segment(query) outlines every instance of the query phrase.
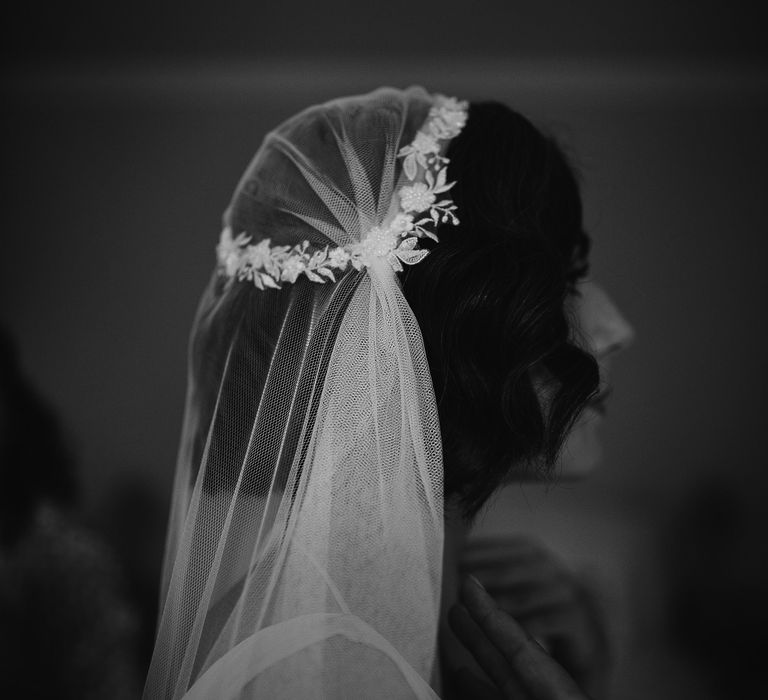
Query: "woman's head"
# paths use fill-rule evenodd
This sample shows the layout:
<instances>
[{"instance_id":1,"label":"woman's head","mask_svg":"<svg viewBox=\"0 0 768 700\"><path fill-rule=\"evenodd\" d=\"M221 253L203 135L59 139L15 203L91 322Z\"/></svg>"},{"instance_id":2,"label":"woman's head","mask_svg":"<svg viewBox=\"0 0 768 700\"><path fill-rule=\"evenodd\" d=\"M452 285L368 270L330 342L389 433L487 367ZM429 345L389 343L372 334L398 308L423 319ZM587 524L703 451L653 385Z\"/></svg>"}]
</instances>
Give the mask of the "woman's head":
<instances>
[{"instance_id":1,"label":"woman's head","mask_svg":"<svg viewBox=\"0 0 768 700\"><path fill-rule=\"evenodd\" d=\"M451 193L462 224L439 228L440 241L423 262L406 270L402 287L421 327L435 387L443 439L446 497L457 497L465 514L471 516L505 479L541 478L550 472L574 423L599 388L599 370L594 356L586 350L569 312L569 301L586 271L590 241L583 229L580 193L574 172L557 143L537 130L528 120L500 103L472 103L464 131L451 142L446 155L450 158L449 179L457 181Z\"/></svg>"},{"instance_id":2,"label":"woman's head","mask_svg":"<svg viewBox=\"0 0 768 700\"><path fill-rule=\"evenodd\" d=\"M320 619L344 602L426 680L433 669L446 525L442 497L457 497L470 516L515 467L512 475L538 474L552 464L569 429L600 383L595 358L577 344L565 304L585 267L589 241L582 231L578 187L561 151L520 116L497 104L474 105L465 128L465 103L413 89L387 89L310 108L269 133L240 183L227 213L218 251L220 263L199 307L192 339L190 381L165 562L167 592L148 689L187 688L198 681L199 658L213 662L242 640L293 620ZM303 664L296 695L316 687L315 678L341 678L331 660L342 659L359 694L359 680L380 679L381 662L358 639L351 649L338 647L338 636L320 622L316 656L322 664L314 678ZM292 657L274 673L245 670L239 676L269 696L269 679L292 677ZM433 221L452 213L452 204L437 195L454 199L462 225L441 227L431 254L421 261ZM195 619L212 632L197 639L191 626ZM449 139L447 175L440 153Z\"/></svg>"},{"instance_id":3,"label":"woman's head","mask_svg":"<svg viewBox=\"0 0 768 700\"><path fill-rule=\"evenodd\" d=\"M439 226L439 244L421 237L420 247L431 247L431 255L402 272L403 294L414 312L423 337L437 400L444 448L446 496L458 498L470 516L504 480L547 477L571 428L599 387L599 369L570 312L578 281L586 274L589 239L583 231L580 193L574 173L556 142L540 133L528 120L498 102L472 104L464 130L448 142L448 179L456 182L449 195L457 206L461 224ZM360 222L380 220L397 200L395 155L417 135L434 100L418 88L403 92L387 90L311 109L286 122L268 138L241 182L227 216L230 227L257 242L269 235L274 242L289 244L306 238L317 247L366 236ZM283 420L283 396L296 396L312 417L316 391L322 384L338 324L365 273L347 270L336 284L322 284L302 278L279 289L261 290L250 284L226 285L219 275L212 290L214 314L202 313L192 353L201 392L207 388L204 413L219 405L218 428L211 443L211 454L235 448L244 454L250 449L252 419ZM311 364L311 372L273 374L265 371L275 350L286 353L285 365ZM274 443L286 465L291 466L294 442L307 432L302 421L292 420L291 439ZM278 404L267 411L258 408L264 381L286 380L286 387L263 394ZM239 471L232 471L228 479L216 475L215 484L237 483ZM207 439L199 430L195 453L202 455ZM239 328L235 343L225 328ZM226 359L224 385L217 381ZM294 339L290 344L277 341L284 334ZM271 454L262 444L260 455ZM290 389L298 381L303 389Z\"/></svg>"}]
</instances>

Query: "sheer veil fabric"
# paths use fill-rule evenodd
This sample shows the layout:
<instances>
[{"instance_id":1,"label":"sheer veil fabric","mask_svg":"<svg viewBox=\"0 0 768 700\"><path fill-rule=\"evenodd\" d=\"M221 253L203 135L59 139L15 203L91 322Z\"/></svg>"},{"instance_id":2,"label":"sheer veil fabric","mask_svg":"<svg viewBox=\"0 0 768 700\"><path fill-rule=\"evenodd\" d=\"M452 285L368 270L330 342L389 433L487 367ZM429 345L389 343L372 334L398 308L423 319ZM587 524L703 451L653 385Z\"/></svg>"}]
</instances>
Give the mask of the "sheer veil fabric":
<instances>
[{"instance_id":1,"label":"sheer veil fabric","mask_svg":"<svg viewBox=\"0 0 768 700\"><path fill-rule=\"evenodd\" d=\"M435 698L430 681L435 670L443 539L443 480L440 429L421 333L391 267L384 260L362 270L347 268L334 283L318 284L303 277L278 289L259 290L252 284L214 274L200 302L191 336L187 401L176 474L163 574L158 634L144 698ZM314 248L359 243L371 229L395 215L397 189L403 177L398 151L412 141L427 118L435 99L421 88L383 89L309 108L268 134L240 182L225 216L225 225L258 241L269 237L274 245L293 245L307 239Z\"/></svg>"}]
</instances>

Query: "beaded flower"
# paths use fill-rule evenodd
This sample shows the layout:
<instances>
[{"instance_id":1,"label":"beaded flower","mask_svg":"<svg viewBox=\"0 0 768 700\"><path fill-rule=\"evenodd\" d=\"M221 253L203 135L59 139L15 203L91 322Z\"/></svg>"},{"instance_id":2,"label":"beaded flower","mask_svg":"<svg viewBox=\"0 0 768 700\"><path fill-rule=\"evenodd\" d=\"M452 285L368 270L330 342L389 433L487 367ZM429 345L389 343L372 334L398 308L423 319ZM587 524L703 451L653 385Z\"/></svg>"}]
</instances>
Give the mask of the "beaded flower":
<instances>
[{"instance_id":1,"label":"beaded flower","mask_svg":"<svg viewBox=\"0 0 768 700\"><path fill-rule=\"evenodd\" d=\"M222 230L217 250L220 275L250 281L259 289L280 288L282 282L293 283L302 275L316 283L336 282L335 271L343 271L350 265L358 270L371 266L378 259L385 259L396 273L403 270L403 264L413 265L425 258L429 251L418 247L419 239L425 237L438 241L435 229L439 223L459 224L455 205L447 194L456 182L447 182L447 167L449 159L441 154L442 142L458 136L466 123L468 106L466 102L438 95L425 123L410 144L401 148L397 157L403 159L403 172L407 181L397 192L399 210L389 223L373 226L358 243L312 250L308 241L292 246L272 246L269 237L251 245L251 238L244 233L234 236L230 226Z\"/></svg>"}]
</instances>

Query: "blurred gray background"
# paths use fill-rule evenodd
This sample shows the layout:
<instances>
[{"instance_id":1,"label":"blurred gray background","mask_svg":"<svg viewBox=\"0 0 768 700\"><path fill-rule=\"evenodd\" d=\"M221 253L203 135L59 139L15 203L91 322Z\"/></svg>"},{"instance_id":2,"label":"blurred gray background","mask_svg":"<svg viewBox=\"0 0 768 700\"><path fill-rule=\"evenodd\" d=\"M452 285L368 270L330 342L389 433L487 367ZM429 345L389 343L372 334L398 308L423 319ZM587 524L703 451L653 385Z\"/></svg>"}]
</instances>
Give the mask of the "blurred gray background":
<instances>
[{"instance_id":1,"label":"blurred gray background","mask_svg":"<svg viewBox=\"0 0 768 700\"><path fill-rule=\"evenodd\" d=\"M615 698L728 697L728 673L743 673L743 654L765 619L765 492L768 481L766 413L766 225L768 81L767 11L754 4L702 2L590 2L364 3L296 1L288 3L41 3L15 8L4 23L3 123L4 131L3 253L0 257L0 320L16 338L27 373L60 413L78 459L83 511L108 531L109 511L126 490L141 494L131 507L110 510L124 533L143 533L126 547L145 562L148 579L156 567L184 400L187 336L197 300L212 270L221 214L237 181L268 128L311 103L380 86L417 84L462 98L503 100L561 138L581 171L588 229L594 240L593 271L637 329L636 345L614 363L615 392L604 428L606 463L589 481L552 487L516 486L500 494L479 525L484 532L532 532L601 585L616 646Z\"/></svg>"}]
</instances>

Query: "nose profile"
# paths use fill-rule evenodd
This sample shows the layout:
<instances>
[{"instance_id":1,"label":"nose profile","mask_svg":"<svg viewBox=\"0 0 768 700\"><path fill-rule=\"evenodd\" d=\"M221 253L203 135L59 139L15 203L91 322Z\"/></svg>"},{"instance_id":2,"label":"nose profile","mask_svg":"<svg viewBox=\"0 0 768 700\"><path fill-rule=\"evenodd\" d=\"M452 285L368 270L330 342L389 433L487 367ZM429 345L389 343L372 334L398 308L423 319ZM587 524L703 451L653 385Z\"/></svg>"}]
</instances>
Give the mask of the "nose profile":
<instances>
[{"instance_id":1,"label":"nose profile","mask_svg":"<svg viewBox=\"0 0 768 700\"><path fill-rule=\"evenodd\" d=\"M593 353L599 358L612 354L627 347L634 341L635 335L634 329L602 287L593 281L585 281L580 285L581 301L579 312L579 318L582 331L590 343Z\"/></svg>"}]
</instances>

